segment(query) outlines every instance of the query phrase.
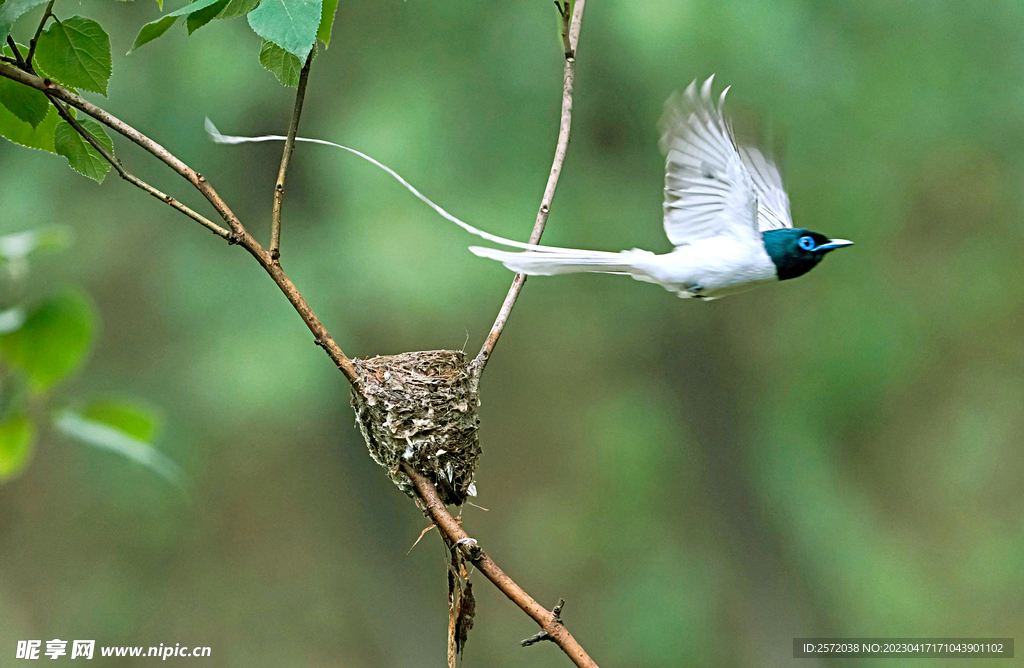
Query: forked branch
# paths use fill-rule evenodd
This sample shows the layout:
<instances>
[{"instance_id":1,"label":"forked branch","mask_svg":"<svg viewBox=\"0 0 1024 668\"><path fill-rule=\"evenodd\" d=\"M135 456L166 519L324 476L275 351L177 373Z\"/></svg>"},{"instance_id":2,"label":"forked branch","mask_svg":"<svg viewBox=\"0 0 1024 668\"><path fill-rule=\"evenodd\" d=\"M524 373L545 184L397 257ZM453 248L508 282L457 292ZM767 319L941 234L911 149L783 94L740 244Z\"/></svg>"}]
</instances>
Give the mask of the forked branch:
<instances>
[{"instance_id":1,"label":"forked branch","mask_svg":"<svg viewBox=\"0 0 1024 668\"><path fill-rule=\"evenodd\" d=\"M149 152L191 183L211 204L228 224L230 229L229 242L239 244L249 252L272 278L301 317L313 335L315 343L322 348L353 385L359 382L355 366L333 339L282 268L250 234L212 186L200 173L191 168L165 148L130 125L49 79L43 79L28 71L0 62L0 75L41 91L53 101L59 100L85 113L129 139ZM129 179L133 184L153 194L150 190ZM117 168L116 160L110 163ZM180 207L175 208L185 213Z\"/></svg>"},{"instance_id":2,"label":"forked branch","mask_svg":"<svg viewBox=\"0 0 1024 668\"><path fill-rule=\"evenodd\" d=\"M51 98L51 102L63 120L68 123L111 165L121 178L150 194L154 197L199 223L225 240L231 240L231 232L196 212L186 205L161 191L127 171L116 157L109 153L106 148L73 117L61 101Z\"/></svg>"}]
</instances>

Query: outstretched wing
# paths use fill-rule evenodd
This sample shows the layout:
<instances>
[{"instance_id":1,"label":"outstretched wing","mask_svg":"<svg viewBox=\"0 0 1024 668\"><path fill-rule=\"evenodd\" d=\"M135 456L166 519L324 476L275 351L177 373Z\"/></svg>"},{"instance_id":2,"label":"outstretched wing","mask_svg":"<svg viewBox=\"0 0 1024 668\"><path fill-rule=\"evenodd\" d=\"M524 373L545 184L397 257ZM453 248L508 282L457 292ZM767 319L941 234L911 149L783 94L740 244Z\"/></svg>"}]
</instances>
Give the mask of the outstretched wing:
<instances>
[{"instance_id":1,"label":"outstretched wing","mask_svg":"<svg viewBox=\"0 0 1024 668\"><path fill-rule=\"evenodd\" d=\"M756 147L740 145L738 149L741 158L752 179L758 197L758 224L760 231L793 227L788 196L784 188L780 172L776 164Z\"/></svg>"},{"instance_id":2,"label":"outstretched wing","mask_svg":"<svg viewBox=\"0 0 1024 668\"><path fill-rule=\"evenodd\" d=\"M680 95L676 94L668 100L660 126L662 134L660 145L666 156L666 171L664 213L664 227L669 240L677 246L720 235L730 235L741 239L761 241L758 220L758 198L754 183L738 151L730 129L722 113L722 103L728 88L722 94L717 106L711 98L712 76L704 82L698 94L695 81Z\"/></svg>"}]
</instances>

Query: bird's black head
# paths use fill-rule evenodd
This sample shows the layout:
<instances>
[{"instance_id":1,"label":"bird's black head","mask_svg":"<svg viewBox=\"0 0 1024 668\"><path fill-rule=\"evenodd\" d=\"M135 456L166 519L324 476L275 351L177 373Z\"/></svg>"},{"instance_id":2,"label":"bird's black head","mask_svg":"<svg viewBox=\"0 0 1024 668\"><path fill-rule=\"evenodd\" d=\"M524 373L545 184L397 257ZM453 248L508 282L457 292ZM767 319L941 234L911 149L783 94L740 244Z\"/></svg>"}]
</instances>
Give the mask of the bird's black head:
<instances>
[{"instance_id":1,"label":"bird's black head","mask_svg":"<svg viewBox=\"0 0 1024 668\"><path fill-rule=\"evenodd\" d=\"M766 231L762 233L765 249L776 267L778 280L785 280L799 277L814 268L829 251L852 245L852 242L839 239L830 239L821 234L800 228L785 228Z\"/></svg>"}]
</instances>

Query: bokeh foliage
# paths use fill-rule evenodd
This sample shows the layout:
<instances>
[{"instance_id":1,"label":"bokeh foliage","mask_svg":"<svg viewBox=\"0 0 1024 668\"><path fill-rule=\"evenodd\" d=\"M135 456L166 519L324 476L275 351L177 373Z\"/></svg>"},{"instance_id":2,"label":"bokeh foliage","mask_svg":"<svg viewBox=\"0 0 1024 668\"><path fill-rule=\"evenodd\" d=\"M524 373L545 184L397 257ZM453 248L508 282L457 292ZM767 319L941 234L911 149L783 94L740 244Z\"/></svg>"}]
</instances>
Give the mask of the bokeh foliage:
<instances>
[{"instance_id":1,"label":"bokeh foliage","mask_svg":"<svg viewBox=\"0 0 1024 668\"><path fill-rule=\"evenodd\" d=\"M590 3L580 41L573 140L545 240L570 247L668 249L660 229L661 169L655 126L664 98L693 79L717 72L738 124L759 117L785 149L784 170L798 224L858 242L805 278L709 304L681 302L658 288L615 277L573 276L530 280L482 380L480 502L491 511L465 510L467 528L518 581L547 604L566 597L565 620L599 663L616 666L785 664L794 635L1021 636L1024 542L1023 283L1021 276L1024 151L1024 9L1019 3L691 0L686 2ZM144 471L40 432L32 465L0 492L0 652L20 638L95 637L103 644L211 644L219 665L417 666L443 663L444 557L431 536L405 556L425 522L367 458L347 404L347 388L280 294L248 258L128 186L83 180L47 155L0 143L3 233L60 222L74 226L78 243L60 266L34 273L26 303L36 303L69 282L93 297L105 326L87 362L65 389L78 396L128 391L161 406L167 418L161 445L192 477L192 505ZM557 129L561 52L550 4L374 2L340 6L331 45L313 65L301 133L350 144L388 163L455 214L494 233L525 239L546 178ZM289 176L282 250L285 267L347 353L361 356L480 344L511 276L464 251L471 241L370 167L338 152L299 146ZM212 21L190 36L178 29L124 57L142 25L165 16L152 2L69 5L105 27L114 53L105 106L153 136L209 177L253 231L265 234L280 146L214 147L202 135L204 115L229 134L284 133L292 95L258 65L263 42L244 21ZM565 665L554 647L517 648L532 623L489 587L479 586L479 616L466 653L467 665ZM116 143L129 168L202 211L202 202L134 146ZM41 10L37 6L14 31L24 44Z\"/></svg>"},{"instance_id":2,"label":"bokeh foliage","mask_svg":"<svg viewBox=\"0 0 1024 668\"><path fill-rule=\"evenodd\" d=\"M68 250L72 236L68 228L52 226L0 236L0 284L3 288L3 303L0 312L0 482L20 475L30 462L40 433L62 434L83 443L114 452L143 464L182 488L186 484L180 468L151 445L157 434L155 415L152 410L125 399L83 399L54 396L54 390L78 370L94 344L97 318L92 300L78 290L65 290L31 302L26 299L30 270L40 255Z\"/></svg>"}]
</instances>

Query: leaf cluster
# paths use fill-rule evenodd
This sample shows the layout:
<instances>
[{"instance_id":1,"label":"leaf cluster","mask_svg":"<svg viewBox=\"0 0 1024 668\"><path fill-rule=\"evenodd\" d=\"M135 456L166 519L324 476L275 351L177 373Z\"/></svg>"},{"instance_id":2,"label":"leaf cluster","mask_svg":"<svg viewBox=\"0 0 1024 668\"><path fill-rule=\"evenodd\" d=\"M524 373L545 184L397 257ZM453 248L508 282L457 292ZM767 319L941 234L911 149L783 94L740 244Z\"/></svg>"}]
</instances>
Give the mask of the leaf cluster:
<instances>
[{"instance_id":1,"label":"leaf cluster","mask_svg":"<svg viewBox=\"0 0 1024 668\"><path fill-rule=\"evenodd\" d=\"M96 310L88 296L78 291L62 291L32 302L23 298L30 265L38 256L63 250L70 246L71 234L66 228L51 227L0 236L0 279L4 288L2 308L0 312L0 482L12 479L27 468L42 431L51 430L88 445L113 452L145 465L180 487L184 482L181 469L152 445L157 433L157 419L154 411L132 400L103 398L92 399L53 397L60 385L69 380L82 365L93 345L98 325ZM71 125L64 125L81 141Z\"/></svg>"},{"instance_id":2,"label":"leaf cluster","mask_svg":"<svg viewBox=\"0 0 1024 668\"><path fill-rule=\"evenodd\" d=\"M5 60L13 63L32 54L29 66L36 74L56 81L75 91L87 91L106 95L112 72L111 45L109 35L96 20L78 15L59 17L53 2L46 0L0 0L0 43L9 42L0 52ZM183 22L190 35L211 21L246 16L249 25L261 39L258 61L284 85L296 87L304 61L313 56L318 39L326 47L330 42L337 0L196 0L143 25L128 53L164 35L176 22ZM75 128L61 118L44 93L6 78L0 78L0 136L23 146L62 155L74 170L101 183L110 170L110 164ZM42 5L46 6L35 38L27 45L8 39L16 23ZM113 142L99 124L87 119L80 123L110 154L114 155Z\"/></svg>"},{"instance_id":3,"label":"leaf cluster","mask_svg":"<svg viewBox=\"0 0 1024 668\"><path fill-rule=\"evenodd\" d=\"M182 17L189 35L213 20L246 16L248 25L262 40L259 56L260 63L285 86L296 86L302 65L314 49L318 40L329 46L334 18L337 8L337 0L196 0L144 25L132 45L133 50L162 36Z\"/></svg>"}]
</instances>

